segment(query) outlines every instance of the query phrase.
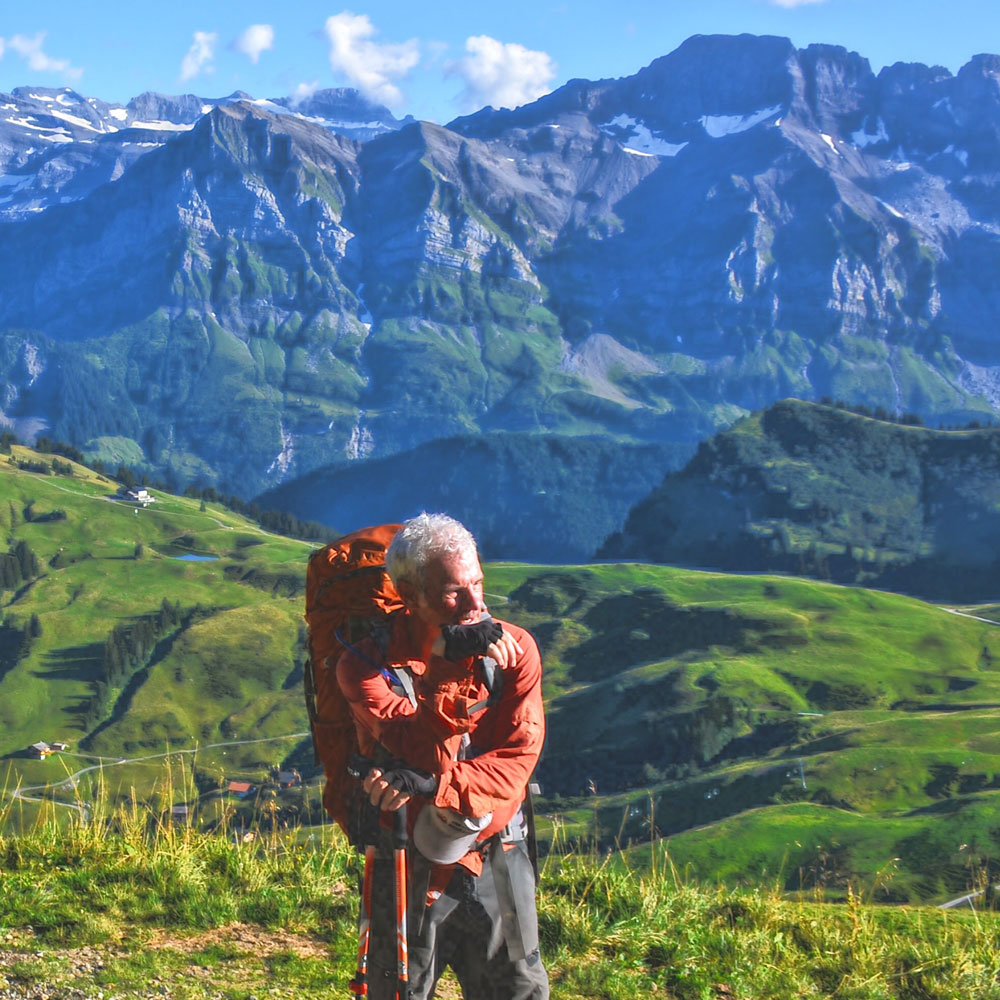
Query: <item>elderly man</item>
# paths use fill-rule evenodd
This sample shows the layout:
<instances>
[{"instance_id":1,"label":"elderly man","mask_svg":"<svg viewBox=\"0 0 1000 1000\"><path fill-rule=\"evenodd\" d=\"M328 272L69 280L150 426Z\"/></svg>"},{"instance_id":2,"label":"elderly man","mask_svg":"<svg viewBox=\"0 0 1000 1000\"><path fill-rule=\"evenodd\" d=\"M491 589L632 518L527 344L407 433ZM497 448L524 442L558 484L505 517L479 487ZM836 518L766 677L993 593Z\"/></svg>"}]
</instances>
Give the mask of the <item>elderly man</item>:
<instances>
[{"instance_id":1,"label":"elderly man","mask_svg":"<svg viewBox=\"0 0 1000 1000\"><path fill-rule=\"evenodd\" d=\"M385 566L406 608L391 619L391 633L381 644L370 639L340 656L336 676L353 712L362 750L377 763L363 779L369 802L386 816L406 804L412 839L408 916L410 989L413 1000L430 999L440 974L450 965L469 1000L543 1000L548 997L547 977L539 956L534 874L525 840L526 824L520 807L544 740L540 655L532 637L520 627L490 619L483 600L483 576L474 539L460 523L443 514L422 514L403 525L388 550ZM373 882L368 987L370 1000L394 1000L396 985L396 955L392 876L387 833L383 831ZM386 672L409 679L393 689L385 682Z\"/></svg>"}]
</instances>

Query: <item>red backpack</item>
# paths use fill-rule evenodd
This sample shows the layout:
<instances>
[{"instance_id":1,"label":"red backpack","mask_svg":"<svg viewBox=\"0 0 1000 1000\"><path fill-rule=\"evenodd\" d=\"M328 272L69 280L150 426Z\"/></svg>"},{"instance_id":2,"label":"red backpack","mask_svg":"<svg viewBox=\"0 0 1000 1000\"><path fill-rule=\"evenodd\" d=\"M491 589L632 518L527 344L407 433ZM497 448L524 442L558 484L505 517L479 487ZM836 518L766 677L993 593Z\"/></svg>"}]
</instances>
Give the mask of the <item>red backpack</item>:
<instances>
[{"instance_id":1,"label":"red backpack","mask_svg":"<svg viewBox=\"0 0 1000 1000\"><path fill-rule=\"evenodd\" d=\"M404 606L385 569L385 553L401 525L389 524L362 529L334 541L311 554L307 568L305 617L308 627L308 655L304 670L305 695L316 759L324 768L326 781L323 797L324 807L337 824L347 833L350 803L357 782L346 773L349 756L359 750L351 710L336 681L336 663L347 642L353 644L371 632L374 625Z\"/></svg>"}]
</instances>

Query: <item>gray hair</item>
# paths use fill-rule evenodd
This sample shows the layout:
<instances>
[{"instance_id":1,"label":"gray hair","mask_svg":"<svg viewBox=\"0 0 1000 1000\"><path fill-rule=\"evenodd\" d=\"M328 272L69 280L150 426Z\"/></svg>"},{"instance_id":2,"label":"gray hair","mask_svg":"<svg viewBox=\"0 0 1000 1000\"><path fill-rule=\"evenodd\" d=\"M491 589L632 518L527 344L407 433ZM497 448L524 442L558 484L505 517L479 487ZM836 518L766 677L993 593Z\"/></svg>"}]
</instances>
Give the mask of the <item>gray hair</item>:
<instances>
[{"instance_id":1,"label":"gray hair","mask_svg":"<svg viewBox=\"0 0 1000 1000\"><path fill-rule=\"evenodd\" d=\"M407 581L423 590L425 569L431 559L469 552L477 554L476 542L470 531L457 520L445 514L424 512L407 521L393 539L386 554L386 569L394 584L398 586L400 581Z\"/></svg>"}]
</instances>

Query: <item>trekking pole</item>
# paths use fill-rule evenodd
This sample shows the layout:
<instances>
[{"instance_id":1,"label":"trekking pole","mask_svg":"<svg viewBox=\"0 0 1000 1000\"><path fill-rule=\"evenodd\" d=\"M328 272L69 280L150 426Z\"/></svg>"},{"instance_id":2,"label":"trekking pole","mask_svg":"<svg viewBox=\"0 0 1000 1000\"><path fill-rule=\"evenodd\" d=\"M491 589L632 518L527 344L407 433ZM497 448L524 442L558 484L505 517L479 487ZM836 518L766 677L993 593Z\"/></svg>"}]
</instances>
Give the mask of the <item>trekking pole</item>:
<instances>
[{"instance_id":1,"label":"trekking pole","mask_svg":"<svg viewBox=\"0 0 1000 1000\"><path fill-rule=\"evenodd\" d=\"M396 1000L409 1000L407 922L407 869L406 852L407 842L406 808L405 804L394 813L393 834L396 918L397 956L397 979Z\"/></svg>"},{"instance_id":2,"label":"trekking pole","mask_svg":"<svg viewBox=\"0 0 1000 1000\"><path fill-rule=\"evenodd\" d=\"M372 893L376 851L375 840L378 831L366 831L366 823L359 821L359 837L366 843L361 898L359 905L359 935L355 978L349 984L355 1000L364 1000L368 991L368 960L370 944ZM352 754L347 765L347 773L359 781L371 767L373 762L357 754Z\"/></svg>"},{"instance_id":3,"label":"trekking pole","mask_svg":"<svg viewBox=\"0 0 1000 1000\"><path fill-rule=\"evenodd\" d=\"M374 843L366 846L361 900L359 914L359 937L356 972L354 979L349 984L354 996L355 1000L365 1000L368 988L368 957L370 941L372 886L374 863L376 849Z\"/></svg>"}]
</instances>

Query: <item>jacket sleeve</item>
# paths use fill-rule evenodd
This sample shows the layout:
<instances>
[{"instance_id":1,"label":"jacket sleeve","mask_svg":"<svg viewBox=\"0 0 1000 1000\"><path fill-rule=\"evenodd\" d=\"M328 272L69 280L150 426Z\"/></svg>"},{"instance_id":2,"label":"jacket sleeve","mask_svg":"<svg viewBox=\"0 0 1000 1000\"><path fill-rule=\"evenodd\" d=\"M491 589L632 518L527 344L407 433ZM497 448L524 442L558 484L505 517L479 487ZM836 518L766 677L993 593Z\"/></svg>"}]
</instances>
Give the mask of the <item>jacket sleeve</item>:
<instances>
[{"instance_id":1,"label":"jacket sleeve","mask_svg":"<svg viewBox=\"0 0 1000 1000\"><path fill-rule=\"evenodd\" d=\"M515 663L503 672L503 686L499 702L488 710L472 735L473 758L455 763L441 778L435 804L471 816L483 816L490 812L495 815L490 828L502 829L517 810L541 751L545 733L541 688L541 658L533 638L521 628L502 622L504 629L512 634L524 651Z\"/></svg>"},{"instance_id":2,"label":"jacket sleeve","mask_svg":"<svg viewBox=\"0 0 1000 1000\"><path fill-rule=\"evenodd\" d=\"M414 739L414 725L428 727L427 710L421 702L415 707L406 695L395 692L381 672L348 650L343 653L337 663L337 682L349 706L356 728L362 753L372 753L375 744L381 744L394 759L404 760L412 766L436 773L445 766L450 747L439 748L431 741Z\"/></svg>"}]
</instances>

